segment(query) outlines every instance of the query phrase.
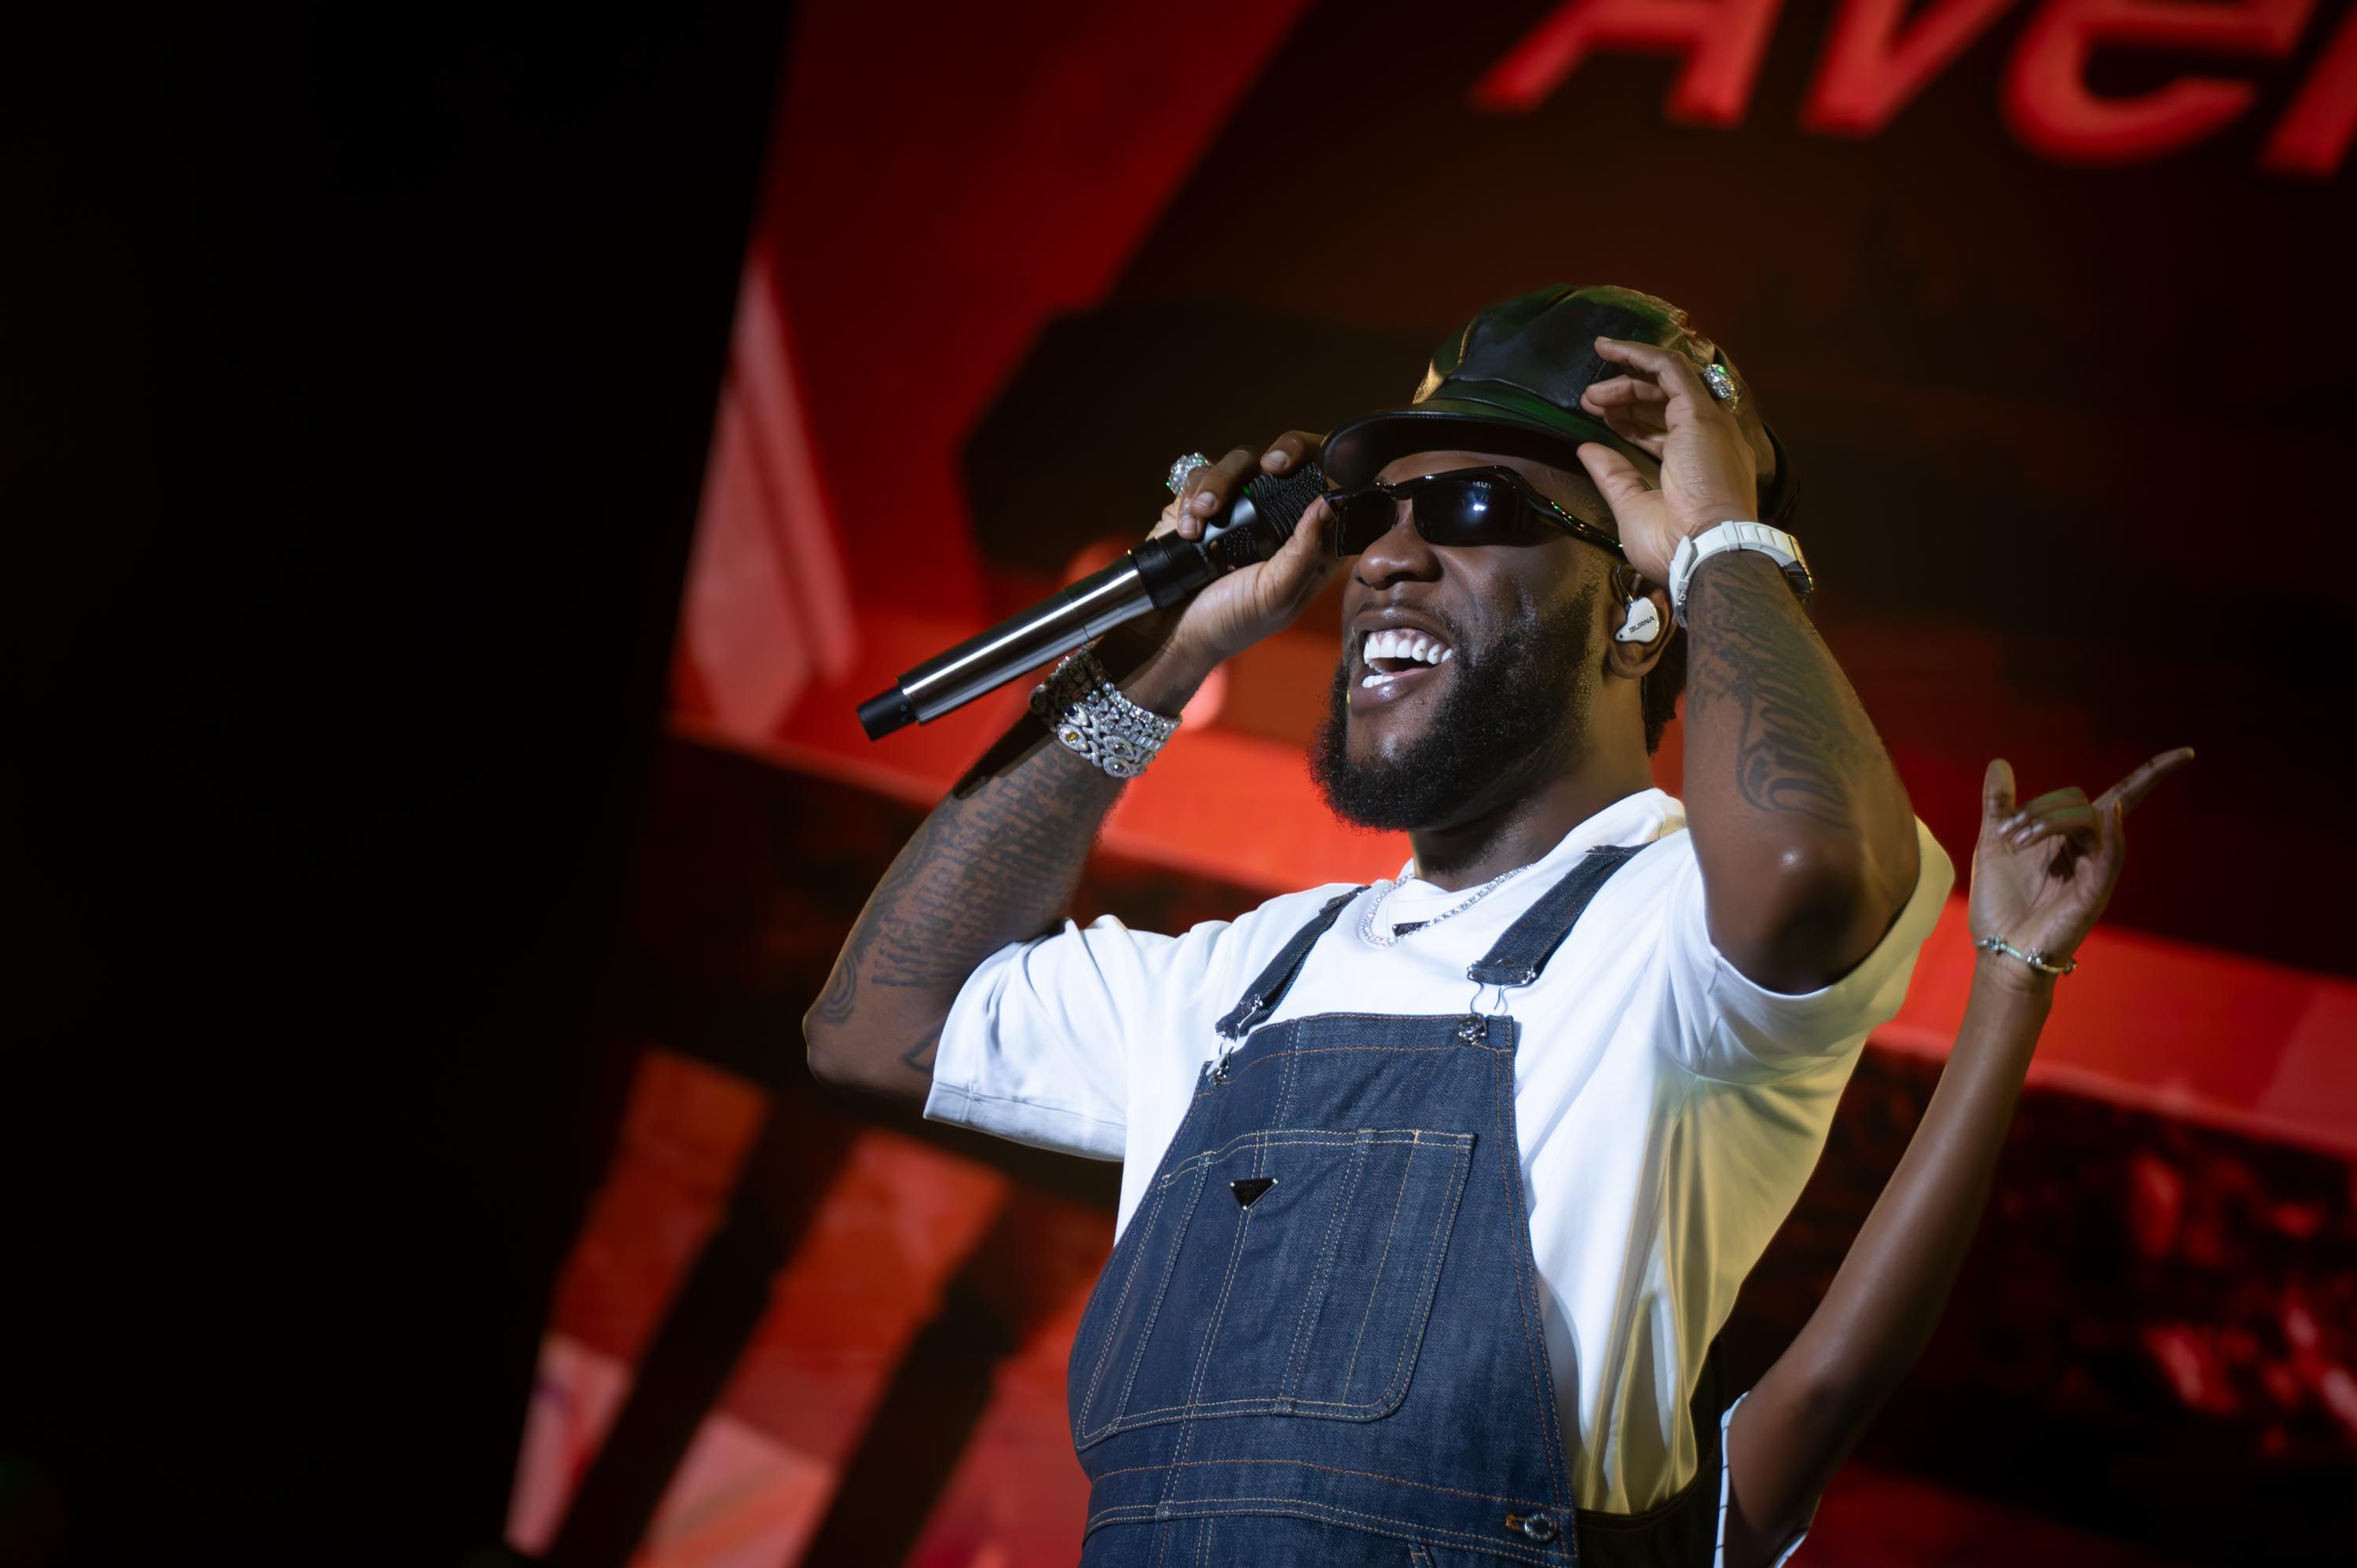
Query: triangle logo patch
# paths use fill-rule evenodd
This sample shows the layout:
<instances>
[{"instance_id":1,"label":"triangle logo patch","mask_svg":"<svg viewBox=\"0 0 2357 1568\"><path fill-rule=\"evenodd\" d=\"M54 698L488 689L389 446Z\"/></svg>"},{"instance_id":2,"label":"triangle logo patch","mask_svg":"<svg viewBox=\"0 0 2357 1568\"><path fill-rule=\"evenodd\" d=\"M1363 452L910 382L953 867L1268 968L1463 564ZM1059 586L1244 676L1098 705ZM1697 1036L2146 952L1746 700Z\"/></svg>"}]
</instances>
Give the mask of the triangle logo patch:
<instances>
[{"instance_id":1,"label":"triangle logo patch","mask_svg":"<svg viewBox=\"0 0 2357 1568\"><path fill-rule=\"evenodd\" d=\"M1240 1208L1247 1208L1277 1183L1275 1177L1257 1177L1233 1180L1229 1185Z\"/></svg>"}]
</instances>

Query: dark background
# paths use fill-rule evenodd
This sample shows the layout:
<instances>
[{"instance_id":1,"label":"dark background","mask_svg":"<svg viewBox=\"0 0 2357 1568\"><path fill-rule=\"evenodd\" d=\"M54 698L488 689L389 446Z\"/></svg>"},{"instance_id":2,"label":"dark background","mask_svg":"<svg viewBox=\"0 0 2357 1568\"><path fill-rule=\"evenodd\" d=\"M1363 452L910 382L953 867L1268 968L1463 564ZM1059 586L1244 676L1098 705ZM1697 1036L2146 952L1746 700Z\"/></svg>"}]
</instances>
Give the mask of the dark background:
<instances>
[{"instance_id":1,"label":"dark background","mask_svg":"<svg viewBox=\"0 0 2357 1568\"><path fill-rule=\"evenodd\" d=\"M614 1063L584 1044L626 878L790 7L776 4L513 15L492 8L222 15L210 8L18 7L0 31L0 185L10 206L0 259L0 511L6 519L8 940L0 1326L0 1561L443 1563L498 1543L548 1286L602 1153Z\"/></svg>"}]
</instances>

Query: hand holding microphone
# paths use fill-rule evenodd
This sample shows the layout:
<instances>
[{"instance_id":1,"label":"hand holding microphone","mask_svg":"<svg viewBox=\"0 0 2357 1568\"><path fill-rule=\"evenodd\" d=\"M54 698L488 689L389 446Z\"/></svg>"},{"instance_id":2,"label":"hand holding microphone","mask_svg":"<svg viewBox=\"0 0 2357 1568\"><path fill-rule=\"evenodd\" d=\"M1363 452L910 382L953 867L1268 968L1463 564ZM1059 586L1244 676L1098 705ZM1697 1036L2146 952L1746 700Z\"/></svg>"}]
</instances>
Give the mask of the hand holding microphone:
<instances>
[{"instance_id":1,"label":"hand holding microphone","mask_svg":"<svg viewBox=\"0 0 2357 1568\"><path fill-rule=\"evenodd\" d=\"M1155 647L1157 661L1200 679L1222 661L1291 624L1343 564L1332 555L1330 512L1322 500L1312 499L1275 554L1218 576L1183 604L1139 621L1125 637ZM1258 490L1273 481L1325 486L1316 464L1320 437L1295 430L1277 438L1264 453L1237 447L1217 462L1196 469L1150 535L1194 541L1217 533L1248 485Z\"/></svg>"},{"instance_id":2,"label":"hand holding microphone","mask_svg":"<svg viewBox=\"0 0 2357 1568\"><path fill-rule=\"evenodd\" d=\"M1314 461L1320 438L1293 431L1259 454L1242 447L1192 473L1148 539L1119 562L904 674L894 686L860 704L858 717L872 740L912 722L928 722L1117 627L1129 626L1124 639L1150 647L1154 684L1190 692L1220 661L1291 622L1341 565L1332 555L1323 479Z\"/></svg>"}]
</instances>

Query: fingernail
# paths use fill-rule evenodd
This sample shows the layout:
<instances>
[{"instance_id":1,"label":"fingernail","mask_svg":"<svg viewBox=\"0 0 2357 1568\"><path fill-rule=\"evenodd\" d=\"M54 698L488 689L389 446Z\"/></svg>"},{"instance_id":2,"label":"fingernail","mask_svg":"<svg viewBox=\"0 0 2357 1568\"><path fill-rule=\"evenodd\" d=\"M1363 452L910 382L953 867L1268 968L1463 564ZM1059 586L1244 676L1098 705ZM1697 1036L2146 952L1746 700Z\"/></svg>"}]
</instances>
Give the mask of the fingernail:
<instances>
[{"instance_id":1,"label":"fingernail","mask_svg":"<svg viewBox=\"0 0 2357 1568\"><path fill-rule=\"evenodd\" d=\"M1199 514L1209 515L1216 507L1216 499L1211 492L1206 490L1197 492L1190 504L1193 510Z\"/></svg>"},{"instance_id":2,"label":"fingernail","mask_svg":"<svg viewBox=\"0 0 2357 1568\"><path fill-rule=\"evenodd\" d=\"M1289 458L1287 454L1278 449L1273 449L1264 455L1263 467L1272 471L1281 470L1288 465Z\"/></svg>"}]
</instances>

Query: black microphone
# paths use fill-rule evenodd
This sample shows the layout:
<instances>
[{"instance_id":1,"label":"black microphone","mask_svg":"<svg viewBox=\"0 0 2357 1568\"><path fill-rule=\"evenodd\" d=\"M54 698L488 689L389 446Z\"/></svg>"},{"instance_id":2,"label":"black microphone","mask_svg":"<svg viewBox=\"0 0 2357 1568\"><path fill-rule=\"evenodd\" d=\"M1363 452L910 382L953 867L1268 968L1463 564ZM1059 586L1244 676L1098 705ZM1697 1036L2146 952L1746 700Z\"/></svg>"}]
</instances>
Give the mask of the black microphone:
<instances>
[{"instance_id":1,"label":"black microphone","mask_svg":"<svg viewBox=\"0 0 2357 1568\"><path fill-rule=\"evenodd\" d=\"M872 741L912 723L928 723L1136 617L1178 604L1217 577L1243 565L1267 560L1280 549L1326 487L1318 465L1306 463L1288 475L1256 475L1225 512L1208 520L1202 539L1190 542L1173 532L1151 538L1113 564L1066 587L1043 602L904 673L894 686L858 704L858 720Z\"/></svg>"}]
</instances>

